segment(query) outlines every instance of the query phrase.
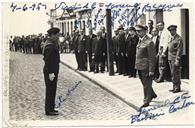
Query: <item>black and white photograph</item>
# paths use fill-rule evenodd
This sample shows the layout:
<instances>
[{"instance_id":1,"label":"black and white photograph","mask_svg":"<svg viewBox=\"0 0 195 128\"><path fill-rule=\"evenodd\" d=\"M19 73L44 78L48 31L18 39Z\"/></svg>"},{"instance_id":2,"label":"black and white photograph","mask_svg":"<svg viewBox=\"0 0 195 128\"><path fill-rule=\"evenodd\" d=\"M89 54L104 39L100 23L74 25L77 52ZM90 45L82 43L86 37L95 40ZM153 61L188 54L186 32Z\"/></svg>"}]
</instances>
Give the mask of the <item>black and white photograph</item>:
<instances>
[{"instance_id":1,"label":"black and white photograph","mask_svg":"<svg viewBox=\"0 0 195 128\"><path fill-rule=\"evenodd\" d=\"M2 34L1 46L2 76L1 80L2 86L2 127L7 128L22 127L27 128L52 127L50 128L65 127L131 127L160 126L164 127L169 126L194 126L194 85L195 79L193 74L195 70L194 66L195 62L194 43L194 2L176 1L163 2L157 1L118 1L114 0L110 1L97 1L93 0L87 1L70 1L66 0L60 1L5 1L1 2Z\"/></svg>"}]
</instances>

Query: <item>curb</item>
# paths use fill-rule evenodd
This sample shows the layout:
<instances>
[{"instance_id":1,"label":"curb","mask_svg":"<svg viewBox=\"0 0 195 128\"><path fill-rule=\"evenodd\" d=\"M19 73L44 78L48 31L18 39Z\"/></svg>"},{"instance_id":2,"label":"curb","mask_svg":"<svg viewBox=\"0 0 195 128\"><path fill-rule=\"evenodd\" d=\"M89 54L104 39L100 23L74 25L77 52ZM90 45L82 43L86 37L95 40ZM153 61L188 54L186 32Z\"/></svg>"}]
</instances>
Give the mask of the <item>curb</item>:
<instances>
[{"instance_id":1,"label":"curb","mask_svg":"<svg viewBox=\"0 0 195 128\"><path fill-rule=\"evenodd\" d=\"M93 79L92 79L86 75L79 71L74 69L74 68L64 62L60 60L61 63L66 66L70 69L74 71L79 74L93 83L97 85L111 94L124 102L129 106L138 111L139 109L139 107L135 105L128 101L124 98L113 91L109 89L104 86L99 82L98 82Z\"/></svg>"}]
</instances>

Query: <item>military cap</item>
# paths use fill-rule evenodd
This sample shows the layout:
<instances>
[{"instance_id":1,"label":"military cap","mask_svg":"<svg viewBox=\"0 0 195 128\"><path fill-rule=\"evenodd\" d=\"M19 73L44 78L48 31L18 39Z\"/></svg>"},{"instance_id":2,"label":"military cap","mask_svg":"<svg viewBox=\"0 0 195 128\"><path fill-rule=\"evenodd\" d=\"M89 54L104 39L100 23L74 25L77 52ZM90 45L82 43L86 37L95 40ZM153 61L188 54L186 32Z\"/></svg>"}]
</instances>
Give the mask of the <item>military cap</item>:
<instances>
[{"instance_id":1,"label":"military cap","mask_svg":"<svg viewBox=\"0 0 195 128\"><path fill-rule=\"evenodd\" d=\"M177 26L175 25L171 25L167 28L170 32L172 30L176 30Z\"/></svg>"},{"instance_id":2,"label":"military cap","mask_svg":"<svg viewBox=\"0 0 195 128\"><path fill-rule=\"evenodd\" d=\"M55 34L59 33L60 29L56 27L52 27L54 28L50 28L47 32L49 35L54 34Z\"/></svg>"},{"instance_id":3,"label":"military cap","mask_svg":"<svg viewBox=\"0 0 195 128\"><path fill-rule=\"evenodd\" d=\"M135 31L146 30L147 30L147 27L142 25L136 25L135 29L137 30Z\"/></svg>"},{"instance_id":4,"label":"military cap","mask_svg":"<svg viewBox=\"0 0 195 128\"><path fill-rule=\"evenodd\" d=\"M133 30L136 31L135 27L130 27L129 30Z\"/></svg>"}]
</instances>

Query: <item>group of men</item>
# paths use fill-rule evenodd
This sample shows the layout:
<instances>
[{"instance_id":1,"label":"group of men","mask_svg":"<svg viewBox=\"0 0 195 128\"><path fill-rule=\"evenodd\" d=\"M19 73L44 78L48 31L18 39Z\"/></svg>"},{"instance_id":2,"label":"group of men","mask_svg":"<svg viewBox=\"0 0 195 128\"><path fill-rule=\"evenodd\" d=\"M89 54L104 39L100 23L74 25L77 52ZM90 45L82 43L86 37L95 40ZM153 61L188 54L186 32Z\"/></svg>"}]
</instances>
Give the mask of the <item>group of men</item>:
<instances>
[{"instance_id":1,"label":"group of men","mask_svg":"<svg viewBox=\"0 0 195 128\"><path fill-rule=\"evenodd\" d=\"M42 52L42 50L41 45L44 41L45 43L46 37L41 34L37 35L33 35L23 36L25 35L21 36L14 36L16 37L10 36L9 39L9 45L10 51L21 52L27 54L41 54Z\"/></svg>"},{"instance_id":2,"label":"group of men","mask_svg":"<svg viewBox=\"0 0 195 128\"><path fill-rule=\"evenodd\" d=\"M155 77L157 82L163 81L163 73L165 72L166 64L167 60L170 68L173 87L170 91L176 93L181 91L181 83L180 79L181 69L181 58L183 46L182 39L176 32L178 26L174 25L171 25L167 28L168 32L164 26L164 22L160 22L157 24L157 28L152 28L142 25L136 25L135 27L131 27L125 30L121 25L115 32L115 35L112 40L111 45L112 53L114 56L116 64L117 72L124 75L129 75L129 77L136 77L136 70L143 86L144 92L144 103L141 107L148 107L153 98L156 98L157 96L152 87L152 82ZM92 30L90 29L88 37L84 34L84 30L77 30L73 31L73 34L71 39L74 52L77 62L78 66L78 70L83 71L87 71L87 60L89 63L89 71L93 71L94 73L103 72L105 71L107 51L106 47L107 39L105 27L101 27L97 34L93 34ZM43 48L43 52L45 64L43 69L46 87L46 91L45 108L46 115L58 115L58 111L55 110L55 99L60 60L59 49L59 28L52 28L47 31L48 33L48 37L45 42ZM149 35L151 32L152 36Z\"/></svg>"},{"instance_id":3,"label":"group of men","mask_svg":"<svg viewBox=\"0 0 195 128\"><path fill-rule=\"evenodd\" d=\"M137 33L139 37L139 41L136 50L136 58L135 67L138 71L138 74L141 81L143 85L144 93L144 103L141 107L148 107L152 99L157 97L157 96L152 87L152 82L155 77L156 77L156 82L160 82L164 80L165 71L166 67L166 63L168 60L169 67L171 72L171 76L173 85L173 89L169 90L170 91L174 93L177 93L181 91L181 86L180 88L181 83L180 79L181 73L181 59L183 47L182 38L177 34L176 29L177 31L177 26L175 25L171 25L166 29L170 32L168 33L164 27L164 22L161 22L157 23L157 28L152 28L154 29L150 31L154 34L153 35L151 39L147 34L148 28L147 26L137 25L136 28ZM159 71L159 74L156 73Z\"/></svg>"},{"instance_id":4,"label":"group of men","mask_svg":"<svg viewBox=\"0 0 195 128\"><path fill-rule=\"evenodd\" d=\"M141 81L144 86L144 103L143 107L148 106L151 100L157 97L155 93L152 88L152 83L153 79L158 83L165 80L173 82L173 89L169 90L174 93L180 92L181 90L180 86L181 82L180 80L181 70L181 59L183 47L182 38L176 33L177 25L171 25L166 29L164 22L157 23L157 28L153 27L153 21L149 19L149 25L147 26L139 25L125 29L121 26L116 30L111 43L110 41L111 49L112 53L114 57L114 61L116 65L116 72L120 75L131 77L136 77L137 73ZM73 44L76 58L78 65L78 70L87 71L87 63L88 61L90 66L89 71L93 71L94 73L103 72L105 71L105 67L107 63L107 57L106 36L105 27L101 27L95 36L91 29L88 36L84 35L83 30L79 31L75 30L75 36L73 36Z\"/></svg>"}]
</instances>

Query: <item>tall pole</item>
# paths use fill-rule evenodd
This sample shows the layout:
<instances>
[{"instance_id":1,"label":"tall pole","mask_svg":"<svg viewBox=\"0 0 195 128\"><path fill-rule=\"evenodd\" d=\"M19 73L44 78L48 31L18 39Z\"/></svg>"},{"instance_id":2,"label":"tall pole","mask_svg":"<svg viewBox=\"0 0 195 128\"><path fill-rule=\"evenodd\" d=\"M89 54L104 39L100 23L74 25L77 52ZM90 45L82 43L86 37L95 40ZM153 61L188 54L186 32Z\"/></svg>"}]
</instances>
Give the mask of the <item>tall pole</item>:
<instances>
[{"instance_id":1,"label":"tall pole","mask_svg":"<svg viewBox=\"0 0 195 128\"><path fill-rule=\"evenodd\" d=\"M114 69L113 62L113 58L112 43L112 38L111 40L112 36L111 23L111 9L106 9L106 24L107 30L106 28L107 32L107 53L108 67L109 75L111 75L109 76L114 75Z\"/></svg>"}]
</instances>

